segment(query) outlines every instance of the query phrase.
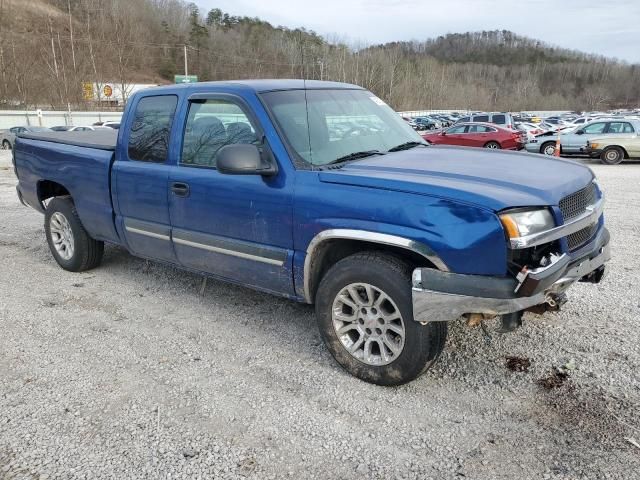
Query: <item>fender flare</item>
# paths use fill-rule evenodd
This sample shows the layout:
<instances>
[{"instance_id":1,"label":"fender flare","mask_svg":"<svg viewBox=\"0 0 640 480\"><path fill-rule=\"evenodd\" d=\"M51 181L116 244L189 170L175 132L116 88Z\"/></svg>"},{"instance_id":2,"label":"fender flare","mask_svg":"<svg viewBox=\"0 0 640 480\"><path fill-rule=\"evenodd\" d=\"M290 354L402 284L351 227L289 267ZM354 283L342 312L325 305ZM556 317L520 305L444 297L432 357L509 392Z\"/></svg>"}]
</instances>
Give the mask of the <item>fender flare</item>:
<instances>
[{"instance_id":1,"label":"fender flare","mask_svg":"<svg viewBox=\"0 0 640 480\"><path fill-rule=\"evenodd\" d=\"M363 241L398 247L412 251L424 257L428 260L440 271L449 272L449 268L435 251L429 246L418 241L394 235L363 230L349 229L329 229L320 232L312 239L307 248L304 264L304 298L307 303L312 303L311 286L312 263L315 254L319 246L325 241L339 239Z\"/></svg>"}]
</instances>

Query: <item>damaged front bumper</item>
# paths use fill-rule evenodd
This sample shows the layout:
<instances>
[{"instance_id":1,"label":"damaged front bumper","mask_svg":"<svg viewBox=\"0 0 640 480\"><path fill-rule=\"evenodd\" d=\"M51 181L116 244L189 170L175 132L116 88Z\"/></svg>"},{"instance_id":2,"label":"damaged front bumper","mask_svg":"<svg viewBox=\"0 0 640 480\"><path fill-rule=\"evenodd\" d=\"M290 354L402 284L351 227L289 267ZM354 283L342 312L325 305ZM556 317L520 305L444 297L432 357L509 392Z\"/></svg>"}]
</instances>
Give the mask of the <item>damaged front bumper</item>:
<instances>
[{"instance_id":1,"label":"damaged front bumper","mask_svg":"<svg viewBox=\"0 0 640 480\"><path fill-rule=\"evenodd\" d=\"M458 274L425 268L418 268L413 271L412 290L414 320L423 323L435 321L452 321L468 314L482 314L490 316L504 315L530 309L539 305L555 303L555 299L562 295L572 284L578 281L597 283L602 279L604 272L604 264L610 259L609 232L603 227L596 237L577 259L565 254L554 260L550 265L531 271L523 281L513 278Z\"/></svg>"}]
</instances>

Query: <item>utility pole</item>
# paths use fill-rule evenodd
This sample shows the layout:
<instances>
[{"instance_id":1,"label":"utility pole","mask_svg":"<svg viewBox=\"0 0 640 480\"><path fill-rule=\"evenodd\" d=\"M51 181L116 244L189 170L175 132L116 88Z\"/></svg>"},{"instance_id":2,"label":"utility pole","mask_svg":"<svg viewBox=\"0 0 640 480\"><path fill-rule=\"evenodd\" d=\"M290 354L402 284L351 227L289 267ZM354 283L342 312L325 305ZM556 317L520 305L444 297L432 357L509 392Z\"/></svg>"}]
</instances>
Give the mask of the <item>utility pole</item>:
<instances>
[{"instance_id":1,"label":"utility pole","mask_svg":"<svg viewBox=\"0 0 640 480\"><path fill-rule=\"evenodd\" d=\"M70 38L72 57L74 73L77 71L75 53L74 41L73 36L73 24L71 10L71 0L68 0L68 14L69 20Z\"/></svg>"},{"instance_id":2,"label":"utility pole","mask_svg":"<svg viewBox=\"0 0 640 480\"><path fill-rule=\"evenodd\" d=\"M187 50L187 46L185 43L184 48L184 74L186 78L188 75L188 67Z\"/></svg>"}]
</instances>

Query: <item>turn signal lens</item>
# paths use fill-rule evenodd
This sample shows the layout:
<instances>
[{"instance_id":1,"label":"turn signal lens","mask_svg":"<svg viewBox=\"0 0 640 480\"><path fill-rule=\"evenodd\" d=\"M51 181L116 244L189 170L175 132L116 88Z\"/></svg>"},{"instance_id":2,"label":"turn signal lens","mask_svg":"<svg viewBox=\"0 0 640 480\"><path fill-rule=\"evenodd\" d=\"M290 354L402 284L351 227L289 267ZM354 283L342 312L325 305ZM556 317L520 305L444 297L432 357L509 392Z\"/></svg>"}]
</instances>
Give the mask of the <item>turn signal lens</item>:
<instances>
[{"instance_id":1,"label":"turn signal lens","mask_svg":"<svg viewBox=\"0 0 640 480\"><path fill-rule=\"evenodd\" d=\"M520 236L517 224L515 222L511 217L507 215L500 216L500 218L504 228L509 238L516 238Z\"/></svg>"}]
</instances>

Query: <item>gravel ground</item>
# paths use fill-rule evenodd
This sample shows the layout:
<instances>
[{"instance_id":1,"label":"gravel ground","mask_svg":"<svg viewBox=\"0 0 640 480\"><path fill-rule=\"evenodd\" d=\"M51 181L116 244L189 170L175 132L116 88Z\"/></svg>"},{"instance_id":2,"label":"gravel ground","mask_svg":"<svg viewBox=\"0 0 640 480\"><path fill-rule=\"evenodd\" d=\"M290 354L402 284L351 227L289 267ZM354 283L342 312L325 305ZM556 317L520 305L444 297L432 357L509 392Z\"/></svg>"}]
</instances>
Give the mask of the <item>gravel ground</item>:
<instances>
[{"instance_id":1,"label":"gravel ground","mask_svg":"<svg viewBox=\"0 0 640 480\"><path fill-rule=\"evenodd\" d=\"M16 182L6 152L0 152L0 449L0 479L91 478L384 478L565 479L640 478L640 289L637 284L640 207L640 163L609 167L592 164L608 197L606 216L613 238L613 258L607 280L599 286L576 284L562 313L539 316L527 314L524 327L514 333L488 338L480 330L453 323L444 355L434 370L408 385L396 388L378 387L361 382L342 371L324 348L309 307L210 280L200 296L201 277L132 257L120 248L108 248L101 268L81 274L65 272L56 265L46 246L41 215L18 204L14 188Z\"/></svg>"}]
</instances>

